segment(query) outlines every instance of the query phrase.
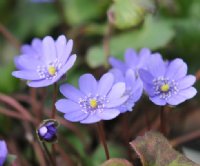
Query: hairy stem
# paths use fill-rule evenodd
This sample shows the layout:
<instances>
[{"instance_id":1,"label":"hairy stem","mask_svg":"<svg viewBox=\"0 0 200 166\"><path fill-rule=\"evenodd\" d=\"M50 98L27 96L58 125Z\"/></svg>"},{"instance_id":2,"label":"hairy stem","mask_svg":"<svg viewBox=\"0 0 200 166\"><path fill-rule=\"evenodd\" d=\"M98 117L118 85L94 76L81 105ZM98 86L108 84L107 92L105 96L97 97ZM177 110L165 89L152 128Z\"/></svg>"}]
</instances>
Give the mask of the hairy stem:
<instances>
[{"instance_id":1,"label":"hairy stem","mask_svg":"<svg viewBox=\"0 0 200 166\"><path fill-rule=\"evenodd\" d=\"M52 111L51 118L54 119L55 119L56 113L56 109L55 104L57 97L57 83L54 83L53 97L52 106Z\"/></svg>"},{"instance_id":2,"label":"hairy stem","mask_svg":"<svg viewBox=\"0 0 200 166\"><path fill-rule=\"evenodd\" d=\"M7 29L4 25L0 23L0 33L4 36L6 40L12 44L16 49L20 49L20 45L21 45L19 41L15 38L15 36L11 34L9 30L7 30Z\"/></svg>"},{"instance_id":3,"label":"hairy stem","mask_svg":"<svg viewBox=\"0 0 200 166\"><path fill-rule=\"evenodd\" d=\"M49 163L51 163L52 166L56 166L55 162L50 153L45 143L43 142L41 142L43 149L47 158Z\"/></svg>"},{"instance_id":4,"label":"hairy stem","mask_svg":"<svg viewBox=\"0 0 200 166\"><path fill-rule=\"evenodd\" d=\"M97 129L99 137L100 140L104 148L105 153L107 161L108 159L109 161L110 156L109 158L109 152L107 144L105 138L105 134L102 123L100 122L98 122L97 125Z\"/></svg>"},{"instance_id":5,"label":"hairy stem","mask_svg":"<svg viewBox=\"0 0 200 166\"><path fill-rule=\"evenodd\" d=\"M55 104L57 97L57 83L54 83L53 98L52 105L52 109L51 118L54 119L55 119L56 113L56 109ZM52 144L52 153L53 161L55 164L55 166L56 166L56 155L55 144Z\"/></svg>"},{"instance_id":6,"label":"hairy stem","mask_svg":"<svg viewBox=\"0 0 200 166\"><path fill-rule=\"evenodd\" d=\"M166 135L166 120L165 114L164 110L165 112L165 107L163 106L161 106L160 113L160 131L165 137Z\"/></svg>"}]
</instances>

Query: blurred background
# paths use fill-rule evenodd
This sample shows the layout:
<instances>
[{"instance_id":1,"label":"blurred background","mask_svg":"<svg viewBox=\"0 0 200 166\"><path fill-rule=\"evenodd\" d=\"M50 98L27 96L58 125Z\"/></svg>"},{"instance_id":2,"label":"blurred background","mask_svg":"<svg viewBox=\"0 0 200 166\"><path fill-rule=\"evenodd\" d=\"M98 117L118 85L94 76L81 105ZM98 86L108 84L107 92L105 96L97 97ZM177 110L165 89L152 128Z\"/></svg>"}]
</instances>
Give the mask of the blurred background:
<instances>
[{"instance_id":1,"label":"blurred background","mask_svg":"<svg viewBox=\"0 0 200 166\"><path fill-rule=\"evenodd\" d=\"M106 60L109 55L122 59L126 48L133 48L138 51L144 47L150 48L154 52L161 52L164 58L169 59L180 57L188 64L189 73L197 76L197 82L195 86L199 89L198 82L200 76L200 0L194 0L93 0L54 0L43 2L39 0L0 0L0 125L0 137L7 141L10 153L17 155L16 163L21 166L35 165L45 165L45 160L40 156L44 155L40 147L34 132L35 128L42 119L48 118L49 112L51 105L52 88L44 89L40 88L36 90L29 89L24 82L12 77L11 73L15 68L13 61L13 57L19 54L20 45L26 43L30 43L33 38L42 38L47 35L51 35L56 39L59 35L64 34L70 39L74 40L73 52L78 55L77 62L67 75L67 82L76 85L79 76L84 73L88 72L92 73L98 78L110 68ZM112 157L124 157L135 163L140 164L139 160L129 146L128 142L147 131L146 123L154 130L159 128L158 110L160 109L152 104L145 95L131 112L119 117L114 120L104 123L110 151ZM59 128L59 143L57 147L57 159L61 166L66 164L71 165L98 166L105 159L103 151L98 141L94 125L83 125L67 122L60 116L61 125ZM167 120L167 136L178 150L200 164L199 155L200 157L200 103L197 95L194 99L186 102L175 108L171 108L166 114ZM66 80L62 80L60 83L66 82ZM33 122L37 117L37 123ZM184 138L180 141L179 137Z\"/></svg>"}]
</instances>

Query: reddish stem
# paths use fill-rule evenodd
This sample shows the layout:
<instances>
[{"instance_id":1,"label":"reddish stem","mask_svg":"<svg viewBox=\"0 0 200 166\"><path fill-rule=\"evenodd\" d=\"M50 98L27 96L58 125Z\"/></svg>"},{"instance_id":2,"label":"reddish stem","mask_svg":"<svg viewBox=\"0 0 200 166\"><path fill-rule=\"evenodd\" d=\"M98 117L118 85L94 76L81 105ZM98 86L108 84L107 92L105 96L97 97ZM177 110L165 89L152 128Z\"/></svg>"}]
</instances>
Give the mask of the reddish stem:
<instances>
[{"instance_id":1,"label":"reddish stem","mask_svg":"<svg viewBox=\"0 0 200 166\"><path fill-rule=\"evenodd\" d=\"M100 122L98 122L97 125L97 129L99 137L100 140L104 148L105 153L107 161L108 159L109 161L110 156L109 158L109 153L107 144L105 138L105 134L102 123Z\"/></svg>"},{"instance_id":2,"label":"reddish stem","mask_svg":"<svg viewBox=\"0 0 200 166\"><path fill-rule=\"evenodd\" d=\"M52 106L52 111L51 118L54 119L55 119L56 115L56 109L55 104L57 97L57 83L54 83L53 97ZM55 144L52 144L52 154L53 164L56 166L56 151Z\"/></svg>"},{"instance_id":3,"label":"reddish stem","mask_svg":"<svg viewBox=\"0 0 200 166\"><path fill-rule=\"evenodd\" d=\"M52 107L52 111L51 118L54 119L55 119L56 113L56 109L55 104L57 97L57 83L54 83L54 89L53 96Z\"/></svg>"},{"instance_id":4,"label":"reddish stem","mask_svg":"<svg viewBox=\"0 0 200 166\"><path fill-rule=\"evenodd\" d=\"M161 106L160 115L160 131L165 137L166 135L166 120L165 114L164 110L165 112L164 106Z\"/></svg>"}]
</instances>

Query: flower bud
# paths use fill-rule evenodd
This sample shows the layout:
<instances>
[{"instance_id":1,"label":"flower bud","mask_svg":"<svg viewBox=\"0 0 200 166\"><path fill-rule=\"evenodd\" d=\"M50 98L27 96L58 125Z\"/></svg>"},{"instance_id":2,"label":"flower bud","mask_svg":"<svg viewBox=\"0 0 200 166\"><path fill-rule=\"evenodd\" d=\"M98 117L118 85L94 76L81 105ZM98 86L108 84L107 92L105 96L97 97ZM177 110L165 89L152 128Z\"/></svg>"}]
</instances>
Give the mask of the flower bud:
<instances>
[{"instance_id":1,"label":"flower bud","mask_svg":"<svg viewBox=\"0 0 200 166\"><path fill-rule=\"evenodd\" d=\"M52 119L47 119L49 120L44 120L43 122L36 131L40 141L53 142L57 141L57 131L58 123L57 121Z\"/></svg>"}]
</instances>

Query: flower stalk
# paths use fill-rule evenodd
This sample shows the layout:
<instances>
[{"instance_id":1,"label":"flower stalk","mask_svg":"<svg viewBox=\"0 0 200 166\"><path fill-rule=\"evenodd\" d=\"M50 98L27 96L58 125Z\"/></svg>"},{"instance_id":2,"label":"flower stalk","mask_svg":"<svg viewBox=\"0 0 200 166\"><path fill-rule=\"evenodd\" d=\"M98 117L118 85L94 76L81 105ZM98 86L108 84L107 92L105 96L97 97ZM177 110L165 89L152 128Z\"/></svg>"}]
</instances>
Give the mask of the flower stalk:
<instances>
[{"instance_id":1,"label":"flower stalk","mask_svg":"<svg viewBox=\"0 0 200 166\"><path fill-rule=\"evenodd\" d=\"M57 89L57 83L54 83L53 97L52 106L52 111L51 118L54 119L55 119L56 113L56 109L55 104L57 97L57 93L58 89L57 91L58 87Z\"/></svg>"},{"instance_id":2,"label":"flower stalk","mask_svg":"<svg viewBox=\"0 0 200 166\"><path fill-rule=\"evenodd\" d=\"M105 153L106 157L106 158L108 161L110 157L108 148L105 138L105 134L102 123L100 122L98 122L97 125L97 129L99 137L100 140L104 148Z\"/></svg>"},{"instance_id":3,"label":"flower stalk","mask_svg":"<svg viewBox=\"0 0 200 166\"><path fill-rule=\"evenodd\" d=\"M166 135L166 122L165 111L164 113L165 109L165 106L161 106L160 113L160 131L165 137Z\"/></svg>"},{"instance_id":4,"label":"flower stalk","mask_svg":"<svg viewBox=\"0 0 200 166\"><path fill-rule=\"evenodd\" d=\"M48 160L48 162L52 164L52 166L56 166L55 161L52 157L45 143L46 142L41 142L41 144L45 153L46 156Z\"/></svg>"},{"instance_id":5,"label":"flower stalk","mask_svg":"<svg viewBox=\"0 0 200 166\"><path fill-rule=\"evenodd\" d=\"M57 93L58 89L57 91L58 87L57 89L57 83L54 83L53 97L52 106L52 111L51 118L54 119L55 119L56 113L56 109L55 105L57 97ZM55 163L55 166L56 166L56 157L55 152L56 154L55 150L56 152L55 148L55 144L52 144L52 151L53 163Z\"/></svg>"}]
</instances>

